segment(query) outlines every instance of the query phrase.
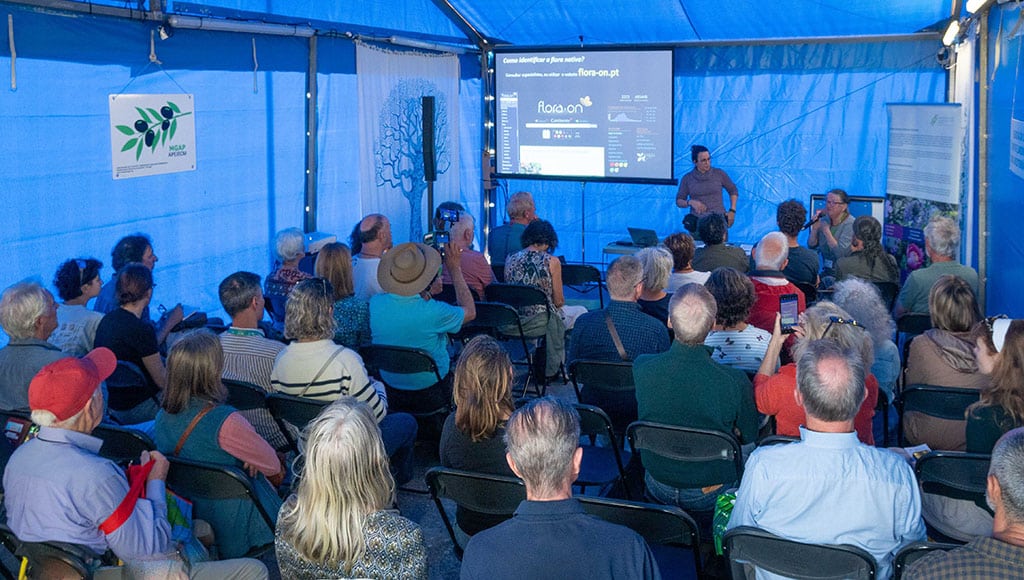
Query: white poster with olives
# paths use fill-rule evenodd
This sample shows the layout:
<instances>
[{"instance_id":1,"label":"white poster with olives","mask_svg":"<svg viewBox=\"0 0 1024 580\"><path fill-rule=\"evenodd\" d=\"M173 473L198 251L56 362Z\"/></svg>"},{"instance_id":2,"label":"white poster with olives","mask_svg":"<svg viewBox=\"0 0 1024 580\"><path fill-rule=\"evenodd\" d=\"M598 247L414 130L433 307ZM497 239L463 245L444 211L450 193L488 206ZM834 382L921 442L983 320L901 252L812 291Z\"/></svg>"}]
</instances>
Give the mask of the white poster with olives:
<instances>
[{"instance_id":1,"label":"white poster with olives","mask_svg":"<svg viewBox=\"0 0 1024 580\"><path fill-rule=\"evenodd\" d=\"M113 179L123 179L195 170L196 163L193 94L120 94L109 96L109 104Z\"/></svg>"}]
</instances>

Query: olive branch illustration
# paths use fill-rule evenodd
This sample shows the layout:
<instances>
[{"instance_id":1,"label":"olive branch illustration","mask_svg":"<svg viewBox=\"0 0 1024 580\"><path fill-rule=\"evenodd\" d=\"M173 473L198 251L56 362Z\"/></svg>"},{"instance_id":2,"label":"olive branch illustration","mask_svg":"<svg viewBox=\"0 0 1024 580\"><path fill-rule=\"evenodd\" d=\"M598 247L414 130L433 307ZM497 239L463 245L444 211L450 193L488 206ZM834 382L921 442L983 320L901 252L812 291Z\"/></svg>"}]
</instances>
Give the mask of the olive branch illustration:
<instances>
[{"instance_id":1,"label":"olive branch illustration","mask_svg":"<svg viewBox=\"0 0 1024 580\"><path fill-rule=\"evenodd\" d=\"M167 100L167 104L158 111L152 108L135 107L139 115L139 119L135 121L134 126L116 125L116 129L125 135L130 137L121 148L122 153L135 147L136 160L139 160L144 147L155 153L157 146L163 146L167 140L173 140L177 127L177 119L192 114L192 112L182 113L179 107L173 102Z\"/></svg>"}]
</instances>

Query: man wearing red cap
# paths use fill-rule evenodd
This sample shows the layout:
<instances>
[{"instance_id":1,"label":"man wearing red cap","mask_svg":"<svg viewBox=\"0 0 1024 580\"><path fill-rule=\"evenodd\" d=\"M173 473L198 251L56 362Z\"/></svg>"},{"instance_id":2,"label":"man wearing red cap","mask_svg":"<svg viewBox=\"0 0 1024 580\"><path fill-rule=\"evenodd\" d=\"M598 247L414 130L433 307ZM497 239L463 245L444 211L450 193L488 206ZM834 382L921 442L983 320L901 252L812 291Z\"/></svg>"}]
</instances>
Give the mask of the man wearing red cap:
<instances>
[{"instance_id":1,"label":"man wearing red cap","mask_svg":"<svg viewBox=\"0 0 1024 580\"><path fill-rule=\"evenodd\" d=\"M165 480L170 464L159 452L142 452L141 464L154 463L146 478L144 496L129 501L129 481L115 463L97 456L103 441L90 435L103 417L104 401L100 385L116 368L116 356L107 348L97 348L82 358L65 358L43 367L30 383L28 397L33 421L40 426L38 436L19 447L10 459L3 477L8 524L20 540L28 542L56 541L85 546L99 555L111 549L117 557L129 564L145 560L150 571L163 554L175 557L166 505ZM193 565L187 576L196 578L267 579L267 570L261 562L254 560L230 560ZM158 574L162 577L183 576L181 564L171 562ZM123 516L114 515L125 502L131 509Z\"/></svg>"}]
</instances>

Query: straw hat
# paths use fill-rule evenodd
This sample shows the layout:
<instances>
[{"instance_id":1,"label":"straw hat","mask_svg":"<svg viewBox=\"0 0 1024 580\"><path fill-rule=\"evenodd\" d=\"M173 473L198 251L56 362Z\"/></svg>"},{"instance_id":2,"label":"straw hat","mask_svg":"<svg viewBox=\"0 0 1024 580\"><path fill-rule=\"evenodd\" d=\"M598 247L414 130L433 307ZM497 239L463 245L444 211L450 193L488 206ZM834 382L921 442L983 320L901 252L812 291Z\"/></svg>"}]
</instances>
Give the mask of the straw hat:
<instances>
[{"instance_id":1,"label":"straw hat","mask_svg":"<svg viewBox=\"0 0 1024 580\"><path fill-rule=\"evenodd\" d=\"M442 259L438 251L431 247L421 243L408 242L398 245L387 252L382 258L377 271L378 282L385 292L405 296L413 296L425 290L438 273L442 263Z\"/></svg>"}]
</instances>

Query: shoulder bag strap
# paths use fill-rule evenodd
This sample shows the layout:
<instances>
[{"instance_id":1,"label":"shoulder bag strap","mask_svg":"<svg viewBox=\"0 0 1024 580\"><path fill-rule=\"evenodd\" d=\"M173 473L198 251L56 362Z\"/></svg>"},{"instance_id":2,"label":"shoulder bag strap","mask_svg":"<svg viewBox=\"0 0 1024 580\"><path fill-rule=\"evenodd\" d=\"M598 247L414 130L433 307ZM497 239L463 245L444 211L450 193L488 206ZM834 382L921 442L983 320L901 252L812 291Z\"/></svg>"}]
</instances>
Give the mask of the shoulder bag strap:
<instances>
[{"instance_id":1,"label":"shoulder bag strap","mask_svg":"<svg viewBox=\"0 0 1024 580\"><path fill-rule=\"evenodd\" d=\"M612 339L622 361L628 361L630 360L626 352L609 313L606 310L604 318Z\"/></svg>"},{"instance_id":2,"label":"shoulder bag strap","mask_svg":"<svg viewBox=\"0 0 1024 580\"><path fill-rule=\"evenodd\" d=\"M192 432L202 418L213 409L215 405L209 402L206 407L203 409L195 416L181 436L176 445L173 454L176 458L178 456L185 443Z\"/></svg>"},{"instance_id":3,"label":"shoulder bag strap","mask_svg":"<svg viewBox=\"0 0 1024 580\"><path fill-rule=\"evenodd\" d=\"M328 367L344 349L344 347L338 347L331 356L327 359L323 365L310 381L297 396L301 397L305 395L309 388L318 380Z\"/></svg>"}]
</instances>

